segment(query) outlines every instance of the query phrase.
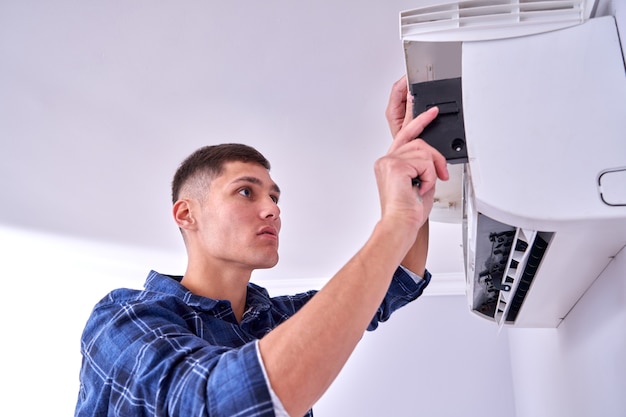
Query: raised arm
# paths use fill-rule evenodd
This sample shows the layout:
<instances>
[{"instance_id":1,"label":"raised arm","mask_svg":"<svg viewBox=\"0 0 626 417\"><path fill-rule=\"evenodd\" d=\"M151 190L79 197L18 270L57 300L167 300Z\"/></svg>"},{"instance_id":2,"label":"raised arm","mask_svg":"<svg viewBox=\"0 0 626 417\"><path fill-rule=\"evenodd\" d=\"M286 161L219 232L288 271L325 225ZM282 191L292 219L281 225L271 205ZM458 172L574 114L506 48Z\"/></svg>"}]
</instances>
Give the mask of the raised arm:
<instances>
[{"instance_id":1,"label":"raised arm","mask_svg":"<svg viewBox=\"0 0 626 417\"><path fill-rule=\"evenodd\" d=\"M446 180L448 176L445 158L421 139L414 140L437 115L437 109L432 109L405 123L394 132L394 138L388 152L375 162L375 172L380 199L381 215L368 240L354 256L299 312L260 340L259 348L271 385L290 415L296 417L304 414L318 400L338 374L360 339L384 297L396 268L421 238L419 231L426 222L433 203L434 187L437 177ZM422 185L418 188L413 186L411 180L419 175ZM390 97L390 105L402 107ZM387 115L396 113L388 111Z\"/></svg>"},{"instance_id":2,"label":"raised arm","mask_svg":"<svg viewBox=\"0 0 626 417\"><path fill-rule=\"evenodd\" d=\"M395 82L390 93L389 100L385 115L393 138L395 138L399 131L413 119L412 114L412 95L408 93L408 88L406 76ZM429 225L428 219L420 229L417 237L414 243L401 263L402 266L419 275L424 276L428 251L429 237Z\"/></svg>"}]
</instances>

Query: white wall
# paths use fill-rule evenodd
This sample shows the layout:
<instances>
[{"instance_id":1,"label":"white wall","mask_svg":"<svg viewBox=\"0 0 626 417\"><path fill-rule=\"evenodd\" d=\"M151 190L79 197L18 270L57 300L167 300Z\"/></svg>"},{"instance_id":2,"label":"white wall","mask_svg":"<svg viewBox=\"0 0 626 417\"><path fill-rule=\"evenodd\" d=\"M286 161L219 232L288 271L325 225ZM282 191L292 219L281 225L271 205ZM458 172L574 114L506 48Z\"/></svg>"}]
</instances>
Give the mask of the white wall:
<instances>
[{"instance_id":1,"label":"white wall","mask_svg":"<svg viewBox=\"0 0 626 417\"><path fill-rule=\"evenodd\" d=\"M557 329L509 329L513 377L517 408L517 417L585 417L589 416L626 417L626 250L623 249L573 309Z\"/></svg>"}]
</instances>

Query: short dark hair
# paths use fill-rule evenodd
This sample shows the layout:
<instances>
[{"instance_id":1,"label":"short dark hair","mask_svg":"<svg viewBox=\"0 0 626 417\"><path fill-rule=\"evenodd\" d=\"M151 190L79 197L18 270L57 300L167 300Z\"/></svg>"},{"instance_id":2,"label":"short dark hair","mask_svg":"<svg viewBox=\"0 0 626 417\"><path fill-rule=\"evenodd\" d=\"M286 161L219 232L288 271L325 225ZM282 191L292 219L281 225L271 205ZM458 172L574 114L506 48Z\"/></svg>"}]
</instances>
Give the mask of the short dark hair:
<instances>
[{"instance_id":1,"label":"short dark hair","mask_svg":"<svg viewBox=\"0 0 626 417\"><path fill-rule=\"evenodd\" d=\"M186 158L180 165L175 174L172 183L172 202L174 203L179 199L179 195L182 188L190 179L200 175L207 175L211 178L215 178L222 173L224 163L234 161L249 162L256 163L270 170L270 163L261 153L251 146L235 143L227 143L216 145L206 146L199 149Z\"/></svg>"}]
</instances>

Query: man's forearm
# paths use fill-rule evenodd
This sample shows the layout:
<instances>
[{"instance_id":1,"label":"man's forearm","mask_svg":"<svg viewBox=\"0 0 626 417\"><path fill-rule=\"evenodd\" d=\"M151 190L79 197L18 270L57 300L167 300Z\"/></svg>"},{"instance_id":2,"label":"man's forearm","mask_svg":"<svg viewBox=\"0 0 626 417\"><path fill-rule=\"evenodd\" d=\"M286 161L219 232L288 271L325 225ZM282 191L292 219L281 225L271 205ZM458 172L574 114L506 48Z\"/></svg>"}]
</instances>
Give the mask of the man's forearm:
<instances>
[{"instance_id":1,"label":"man's forearm","mask_svg":"<svg viewBox=\"0 0 626 417\"><path fill-rule=\"evenodd\" d=\"M271 332L259 342L259 347L271 385L287 410L294 417L304 414L323 394L335 378L351 354L384 298L394 272L410 244L403 235L381 221L366 244L298 313Z\"/></svg>"},{"instance_id":2,"label":"man's forearm","mask_svg":"<svg viewBox=\"0 0 626 417\"><path fill-rule=\"evenodd\" d=\"M424 276L428 252L429 238L429 221L427 220L420 229L413 245L402 261L401 265L419 276Z\"/></svg>"}]
</instances>

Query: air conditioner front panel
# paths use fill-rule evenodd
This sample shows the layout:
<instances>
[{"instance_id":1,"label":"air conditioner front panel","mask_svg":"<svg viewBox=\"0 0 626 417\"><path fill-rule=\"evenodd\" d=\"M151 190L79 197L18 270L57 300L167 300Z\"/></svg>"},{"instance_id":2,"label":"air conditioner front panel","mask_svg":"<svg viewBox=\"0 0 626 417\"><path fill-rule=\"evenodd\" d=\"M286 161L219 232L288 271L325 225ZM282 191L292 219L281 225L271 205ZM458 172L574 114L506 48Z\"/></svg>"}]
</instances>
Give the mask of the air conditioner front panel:
<instances>
[{"instance_id":1,"label":"air conditioner front panel","mask_svg":"<svg viewBox=\"0 0 626 417\"><path fill-rule=\"evenodd\" d=\"M624 216L625 210L603 204L598 188L598 175L608 169L621 167L625 164L626 146L626 81L619 40L614 20L610 17L595 19L568 29L513 39L463 43L462 70L463 97L468 158L478 210L507 223L531 228L551 230L557 222L593 218L618 218Z\"/></svg>"}]
</instances>

